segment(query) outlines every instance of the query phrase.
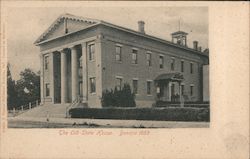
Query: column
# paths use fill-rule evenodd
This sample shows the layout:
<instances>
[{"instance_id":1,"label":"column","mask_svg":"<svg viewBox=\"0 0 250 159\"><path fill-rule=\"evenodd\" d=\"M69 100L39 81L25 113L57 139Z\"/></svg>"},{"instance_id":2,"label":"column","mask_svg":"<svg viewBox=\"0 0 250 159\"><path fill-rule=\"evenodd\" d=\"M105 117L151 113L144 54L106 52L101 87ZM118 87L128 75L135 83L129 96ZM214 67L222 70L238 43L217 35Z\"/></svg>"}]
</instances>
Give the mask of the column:
<instances>
[{"instance_id":1,"label":"column","mask_svg":"<svg viewBox=\"0 0 250 159\"><path fill-rule=\"evenodd\" d=\"M101 35L98 35L95 45L95 57L96 63L95 61L96 66L95 70L96 78L96 97L97 97L96 101L96 105L99 107L101 107L102 88L102 58L103 54L102 56L102 45L104 42L103 35L99 34Z\"/></svg>"},{"instance_id":2,"label":"column","mask_svg":"<svg viewBox=\"0 0 250 159\"><path fill-rule=\"evenodd\" d=\"M72 102L76 100L78 97L78 91L79 93L78 88L79 82L78 77L79 79L78 72L78 65L77 50L75 46L74 46L70 48L71 50L71 65L72 79L71 77L72 81Z\"/></svg>"},{"instance_id":3,"label":"column","mask_svg":"<svg viewBox=\"0 0 250 159\"><path fill-rule=\"evenodd\" d=\"M40 94L41 104L44 104L44 57L42 53L40 55Z\"/></svg>"},{"instance_id":4,"label":"column","mask_svg":"<svg viewBox=\"0 0 250 159\"><path fill-rule=\"evenodd\" d=\"M61 103L67 103L67 63L66 52L64 50L60 50L61 58Z\"/></svg>"},{"instance_id":5,"label":"column","mask_svg":"<svg viewBox=\"0 0 250 159\"><path fill-rule=\"evenodd\" d=\"M81 45L82 49L82 77L83 85L82 83L83 89L82 87L83 93L83 101L85 101L85 103L88 99L88 75L87 68L88 70L87 65L87 50L86 43L82 43Z\"/></svg>"},{"instance_id":6,"label":"column","mask_svg":"<svg viewBox=\"0 0 250 159\"><path fill-rule=\"evenodd\" d=\"M172 84L169 80L168 88L169 86L169 101L171 101L171 94L172 96L171 91L171 86Z\"/></svg>"},{"instance_id":7,"label":"column","mask_svg":"<svg viewBox=\"0 0 250 159\"><path fill-rule=\"evenodd\" d=\"M177 100L182 101L180 100L182 95L181 92L181 82L178 82L179 88L179 99Z\"/></svg>"},{"instance_id":8,"label":"column","mask_svg":"<svg viewBox=\"0 0 250 159\"><path fill-rule=\"evenodd\" d=\"M180 103L180 107L184 107L184 98L182 92L181 86L181 82L177 82L179 83L179 87L180 99L179 98Z\"/></svg>"},{"instance_id":9,"label":"column","mask_svg":"<svg viewBox=\"0 0 250 159\"><path fill-rule=\"evenodd\" d=\"M51 103L54 103L54 56L53 52L51 53L50 54L50 66L48 67L50 67L49 71L50 83L50 91Z\"/></svg>"}]
</instances>

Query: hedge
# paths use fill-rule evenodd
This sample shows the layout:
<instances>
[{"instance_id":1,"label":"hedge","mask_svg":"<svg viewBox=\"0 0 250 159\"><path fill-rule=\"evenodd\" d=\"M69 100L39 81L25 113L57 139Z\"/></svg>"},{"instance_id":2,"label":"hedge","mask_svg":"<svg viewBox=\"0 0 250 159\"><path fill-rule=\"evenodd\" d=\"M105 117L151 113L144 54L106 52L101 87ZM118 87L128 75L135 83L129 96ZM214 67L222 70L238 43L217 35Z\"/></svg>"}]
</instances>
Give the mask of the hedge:
<instances>
[{"instance_id":1,"label":"hedge","mask_svg":"<svg viewBox=\"0 0 250 159\"><path fill-rule=\"evenodd\" d=\"M185 103L184 101L184 107L188 107L201 108L209 108L210 105L209 102L202 102L198 101L194 102L190 101L186 101ZM180 105L180 102L173 102L161 101L157 101L154 105L154 107L180 107L181 103Z\"/></svg>"},{"instance_id":2,"label":"hedge","mask_svg":"<svg viewBox=\"0 0 250 159\"><path fill-rule=\"evenodd\" d=\"M177 107L173 108L74 108L69 111L70 114L72 118L81 118L102 119L114 119L133 120L150 120L171 121L209 121L210 119L210 113L209 108L182 108Z\"/></svg>"}]
</instances>

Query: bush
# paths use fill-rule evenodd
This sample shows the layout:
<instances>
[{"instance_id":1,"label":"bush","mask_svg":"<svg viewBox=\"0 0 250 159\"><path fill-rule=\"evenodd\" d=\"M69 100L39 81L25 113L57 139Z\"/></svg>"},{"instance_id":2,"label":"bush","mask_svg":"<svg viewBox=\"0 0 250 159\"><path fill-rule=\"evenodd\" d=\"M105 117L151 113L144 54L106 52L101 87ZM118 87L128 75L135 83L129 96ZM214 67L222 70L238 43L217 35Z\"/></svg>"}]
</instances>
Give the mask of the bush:
<instances>
[{"instance_id":1,"label":"bush","mask_svg":"<svg viewBox=\"0 0 250 159\"><path fill-rule=\"evenodd\" d=\"M102 106L105 107L134 107L136 106L135 101L135 96L132 92L130 87L129 84L123 84L125 85L121 88L123 89L118 90L116 86L113 92L112 88L109 92L109 90L105 90L102 94Z\"/></svg>"},{"instance_id":2,"label":"bush","mask_svg":"<svg viewBox=\"0 0 250 159\"><path fill-rule=\"evenodd\" d=\"M69 114L70 112L72 118L78 118L111 119L116 119L135 120L151 120L172 121L208 121L210 120L209 109L207 108L181 108L177 107L175 108L74 108L69 111Z\"/></svg>"}]
</instances>

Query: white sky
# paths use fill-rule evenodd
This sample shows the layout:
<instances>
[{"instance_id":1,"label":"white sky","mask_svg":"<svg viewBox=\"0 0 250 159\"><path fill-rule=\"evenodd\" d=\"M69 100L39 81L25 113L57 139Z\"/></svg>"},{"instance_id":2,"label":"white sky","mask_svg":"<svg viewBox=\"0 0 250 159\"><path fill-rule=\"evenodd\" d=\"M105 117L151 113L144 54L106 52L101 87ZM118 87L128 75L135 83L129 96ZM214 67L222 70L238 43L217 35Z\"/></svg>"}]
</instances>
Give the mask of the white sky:
<instances>
[{"instance_id":1,"label":"white sky","mask_svg":"<svg viewBox=\"0 0 250 159\"><path fill-rule=\"evenodd\" d=\"M75 7L47 8L49 7L37 8L32 7L26 8L21 7L15 8L8 8L7 17L8 56L8 60L11 65L12 75L14 79L19 79L19 73L26 68L30 68L38 72L40 65L39 52L39 48L33 44L36 39L49 27L58 16L64 13L69 13L74 15L103 20L121 26L132 29L137 30L137 21L141 20L145 21L145 29L146 33L167 40L171 40L170 34L175 31L178 31L178 22L181 17L181 29L189 34L187 38L189 47L192 47L192 41L197 40L199 41L199 45L204 49L208 47L208 11L207 7L161 7L157 6L153 7L96 7L92 6L90 7L83 5L84 6Z\"/></svg>"}]
</instances>

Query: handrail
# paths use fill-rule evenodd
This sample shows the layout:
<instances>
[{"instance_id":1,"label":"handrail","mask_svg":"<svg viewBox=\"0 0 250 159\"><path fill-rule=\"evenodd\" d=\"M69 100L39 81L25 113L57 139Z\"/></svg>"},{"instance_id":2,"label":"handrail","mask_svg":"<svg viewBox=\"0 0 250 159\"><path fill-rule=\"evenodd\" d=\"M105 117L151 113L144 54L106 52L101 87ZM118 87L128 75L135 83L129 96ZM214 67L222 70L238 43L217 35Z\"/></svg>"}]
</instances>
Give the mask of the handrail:
<instances>
[{"instance_id":1,"label":"handrail","mask_svg":"<svg viewBox=\"0 0 250 159\"><path fill-rule=\"evenodd\" d=\"M12 112L14 116L21 114L38 106L42 103L38 101L40 100L35 100L37 101L30 102L26 104L20 106L16 108L14 108L11 110L9 110L9 112L13 111Z\"/></svg>"},{"instance_id":2,"label":"handrail","mask_svg":"<svg viewBox=\"0 0 250 159\"><path fill-rule=\"evenodd\" d=\"M66 118L70 117L69 116L69 111L72 107L76 106L74 105L81 102L80 97L81 96L77 96L75 100L66 108Z\"/></svg>"}]
</instances>

